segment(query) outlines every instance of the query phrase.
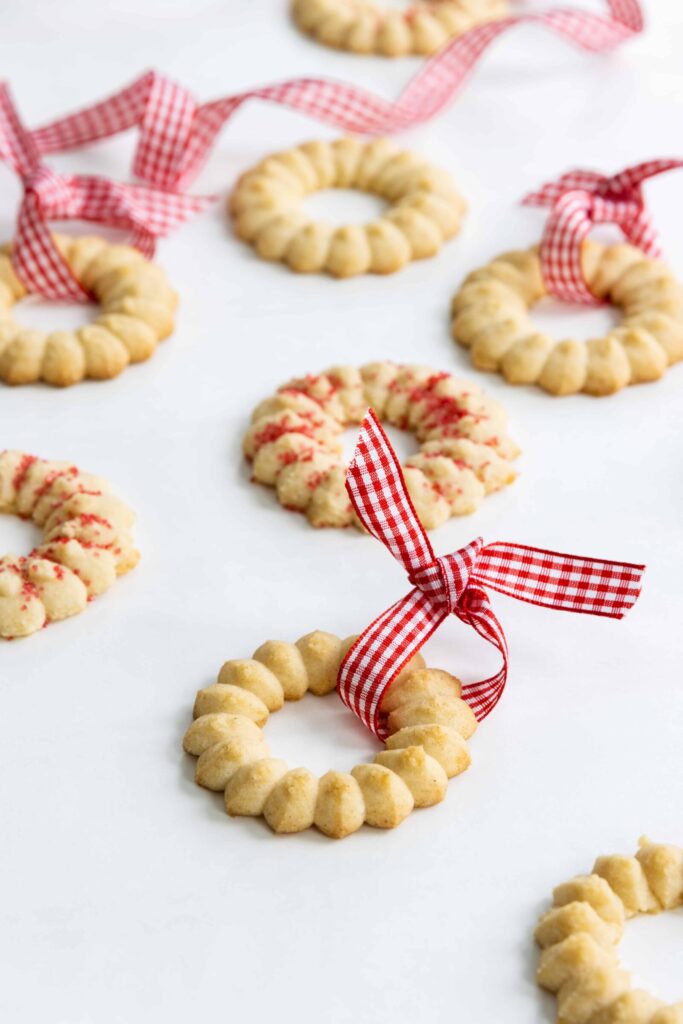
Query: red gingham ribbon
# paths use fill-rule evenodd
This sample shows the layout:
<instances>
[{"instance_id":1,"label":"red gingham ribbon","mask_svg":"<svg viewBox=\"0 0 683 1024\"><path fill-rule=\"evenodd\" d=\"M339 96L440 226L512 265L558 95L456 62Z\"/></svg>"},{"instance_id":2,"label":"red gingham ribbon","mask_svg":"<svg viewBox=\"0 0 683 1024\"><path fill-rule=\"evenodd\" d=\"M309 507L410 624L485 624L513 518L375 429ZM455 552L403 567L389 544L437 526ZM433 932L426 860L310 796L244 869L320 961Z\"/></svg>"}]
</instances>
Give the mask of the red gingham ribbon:
<instances>
[{"instance_id":1,"label":"red gingham ribbon","mask_svg":"<svg viewBox=\"0 0 683 1024\"><path fill-rule=\"evenodd\" d=\"M683 161L676 159L659 159L642 163L610 177L588 170L576 169L565 174L557 181L547 183L524 198L524 205L546 206L551 208L540 246L541 267L546 286L553 295L565 301L593 305L602 302L590 290L582 272L581 245L595 225L605 223L616 224L628 240L654 259L661 256L657 232L645 207L642 185L649 178L683 166Z\"/></svg>"},{"instance_id":2,"label":"red gingham ribbon","mask_svg":"<svg viewBox=\"0 0 683 1024\"><path fill-rule=\"evenodd\" d=\"M160 189L185 189L199 172L221 128L239 107L249 100L256 99L278 103L348 132L373 135L397 132L433 118L453 100L490 44L509 28L522 23L540 24L554 31L586 51L596 53L613 49L642 31L644 22L639 0L606 0L610 15L604 16L572 8L559 8L505 18L478 26L450 42L423 66L394 103L352 85L319 78L292 79L198 105L188 91L152 70L112 97L33 131L32 136L39 152L46 153L72 149L138 125L140 132L133 171L144 182Z\"/></svg>"},{"instance_id":3,"label":"red gingham ribbon","mask_svg":"<svg viewBox=\"0 0 683 1024\"><path fill-rule=\"evenodd\" d=\"M131 231L131 243L149 258L154 254L156 238L167 234L205 206L209 199L162 192L146 186L123 185L105 178L88 175L60 175L41 163L40 149L22 124L7 85L0 83L0 157L19 175L24 187L24 193L18 216L13 249L13 261L17 274L29 289L51 299L69 299L88 302L88 295L74 277L54 243L47 221L71 219L93 222Z\"/></svg>"},{"instance_id":4,"label":"red gingham ribbon","mask_svg":"<svg viewBox=\"0 0 683 1024\"><path fill-rule=\"evenodd\" d=\"M52 217L88 220L133 229L132 241L147 255L153 254L155 240L204 206L207 200L180 196L199 172L225 122L247 100L258 99L279 103L346 131L364 134L392 133L431 119L453 100L490 44L502 33L518 23L536 23L548 27L591 53L612 49L643 30L643 16L638 0L607 0L608 17L566 7L511 17L476 27L448 44L414 77L394 104L352 85L316 78L300 78L259 88L199 105L187 89L152 70L112 97L28 133L21 125L6 88L2 100L0 154L24 180L25 192L15 241L14 260L19 274L30 289L51 298L86 298L53 243L45 221ZM82 176L61 177L40 165L41 155L69 150L132 128L140 129L133 167L134 176L158 192L112 183L106 179Z\"/></svg>"},{"instance_id":5,"label":"red gingham ribbon","mask_svg":"<svg viewBox=\"0 0 683 1024\"><path fill-rule=\"evenodd\" d=\"M337 685L342 700L380 740L388 736L381 712L382 697L395 678L439 626L451 613L472 627L500 651L504 663L493 677L463 687L463 695L480 721L487 716L499 701L506 683L508 667L508 650L504 632L490 605L485 586L522 601L553 609L621 619L639 597L644 566L582 557L503 542L484 545L480 537L456 552L437 558L410 500L398 459L372 409L363 421L354 457L348 469L346 487L356 512L367 530L383 543L404 567L414 588L379 616L361 635L341 663Z\"/></svg>"}]
</instances>

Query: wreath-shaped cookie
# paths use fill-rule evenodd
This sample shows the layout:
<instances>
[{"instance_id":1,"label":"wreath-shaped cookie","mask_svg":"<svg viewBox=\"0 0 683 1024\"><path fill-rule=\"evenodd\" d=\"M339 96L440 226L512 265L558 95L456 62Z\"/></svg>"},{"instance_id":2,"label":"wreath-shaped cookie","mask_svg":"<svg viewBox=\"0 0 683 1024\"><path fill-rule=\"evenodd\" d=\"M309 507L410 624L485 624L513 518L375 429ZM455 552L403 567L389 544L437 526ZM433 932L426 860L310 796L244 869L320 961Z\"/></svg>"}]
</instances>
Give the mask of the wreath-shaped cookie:
<instances>
[{"instance_id":1,"label":"wreath-shaped cookie","mask_svg":"<svg viewBox=\"0 0 683 1024\"><path fill-rule=\"evenodd\" d=\"M292 8L294 20L302 30L325 45L363 54L370 53L394 57L408 54L431 55L451 40L479 24L503 17L508 13L508 0L428 0L412 3L403 11L387 9L372 0L293 0Z\"/></svg>"},{"instance_id":2,"label":"wreath-shaped cookie","mask_svg":"<svg viewBox=\"0 0 683 1024\"><path fill-rule=\"evenodd\" d=\"M388 274L398 270L411 260L435 256L444 241L459 231L466 207L449 174L385 139L366 142L356 138L344 138L335 142L315 141L270 156L241 177L228 203L238 237L251 243L263 259L285 263L299 273L324 272L343 278L366 273ZM308 217L302 205L306 195L325 188L348 188L376 194L392 204L380 218L365 225L356 224L338 227Z\"/></svg>"},{"instance_id":3,"label":"wreath-shaped cookie","mask_svg":"<svg viewBox=\"0 0 683 1024\"><path fill-rule=\"evenodd\" d=\"M541 917L534 936L543 950L537 976L539 985L556 994L560 1024L683 1024L683 1002L669 1007L642 989L632 989L630 975L621 969L615 948L622 936L626 919L642 913L656 913L683 905L683 849L642 839L636 856L605 856L597 858L592 874L575 878L554 890L553 908Z\"/></svg>"},{"instance_id":4,"label":"wreath-shaped cookie","mask_svg":"<svg viewBox=\"0 0 683 1024\"><path fill-rule=\"evenodd\" d=\"M356 765L349 774L332 770L319 779L305 768L289 769L284 761L272 757L261 732L270 712L278 711L286 701L299 701L308 691L319 697L334 691L340 663L357 637L345 639L317 630L293 643L266 641L250 659L228 661L222 666L216 683L197 692L193 722L184 735L183 749L198 758L194 780L203 787L224 794L226 811L232 816L263 816L274 833L300 832L314 825L328 837L343 838L366 824L380 828L395 828L416 807L432 806L444 799L448 779L465 771L471 762L467 742L477 728L476 717L461 696L461 682L447 671L428 669L418 654L395 680L381 705L391 734L372 763Z\"/></svg>"},{"instance_id":5,"label":"wreath-shaped cookie","mask_svg":"<svg viewBox=\"0 0 683 1024\"><path fill-rule=\"evenodd\" d=\"M152 355L159 341L172 333L177 298L160 266L149 261L136 249L123 245L112 245L93 235L74 238L56 235L56 242L77 280L102 308L93 323L72 331L47 332L23 328L11 315L12 307L28 293L14 272L10 256L11 245L0 250L0 379L10 385L29 384L40 380L56 386L68 386L86 379L108 379L117 376L128 364L146 360Z\"/></svg>"},{"instance_id":6,"label":"wreath-shaped cookie","mask_svg":"<svg viewBox=\"0 0 683 1024\"><path fill-rule=\"evenodd\" d=\"M683 359L683 287L666 266L645 256L641 250L626 244L604 246L584 241L584 268L592 292L599 298L618 306L623 314L623 322L604 337L581 342L569 339L557 341L536 330L527 312L546 294L537 248L504 253L489 264L469 274L452 303L452 331L454 339L470 350L471 361L478 369L500 372L510 384L537 384L555 396L583 392L597 396L610 395L627 385L659 379L668 366Z\"/></svg>"},{"instance_id":7,"label":"wreath-shaped cookie","mask_svg":"<svg viewBox=\"0 0 683 1024\"><path fill-rule=\"evenodd\" d=\"M0 559L0 636L6 639L31 635L50 622L61 620L83 611L89 600L105 592L118 577L134 567L139 558L130 533L134 518L130 509L111 493L103 479L82 472L69 463L49 461L15 451L2 451L0 455L0 512L32 520L43 532L43 542L27 556L6 555Z\"/></svg>"},{"instance_id":8,"label":"wreath-shaped cookie","mask_svg":"<svg viewBox=\"0 0 683 1024\"><path fill-rule=\"evenodd\" d=\"M359 368L339 365L322 373L292 380L256 407L243 446L246 457L253 462L253 479L275 489L281 505L304 513L315 527L358 525L345 488L346 467L338 439L345 428L361 421L369 405L389 424L413 432L421 444L419 452L406 460L404 474L410 495L424 527L436 528L452 516L473 513L486 495L515 480L514 460L520 450L506 433L506 417L502 408L476 385L426 367L377 362Z\"/></svg>"}]
</instances>

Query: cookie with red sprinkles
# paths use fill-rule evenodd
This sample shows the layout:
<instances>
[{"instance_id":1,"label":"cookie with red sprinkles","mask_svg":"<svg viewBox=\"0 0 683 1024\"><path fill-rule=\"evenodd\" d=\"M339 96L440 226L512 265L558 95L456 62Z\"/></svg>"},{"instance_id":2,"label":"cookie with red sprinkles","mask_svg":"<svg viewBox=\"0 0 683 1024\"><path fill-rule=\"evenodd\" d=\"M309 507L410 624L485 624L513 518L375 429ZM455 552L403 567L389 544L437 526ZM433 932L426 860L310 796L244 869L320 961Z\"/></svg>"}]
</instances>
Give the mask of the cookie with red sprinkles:
<instances>
[{"instance_id":1,"label":"cookie with red sprinkles","mask_svg":"<svg viewBox=\"0 0 683 1024\"><path fill-rule=\"evenodd\" d=\"M475 384L423 366L378 362L360 367L335 366L319 374L292 379L256 407L242 446L246 457L252 464L253 480L274 488L283 507L303 512L314 527L358 525L345 488L346 468L340 441L344 430L360 422L369 406L389 425L412 432L421 447L406 460L403 470L410 495L425 529L437 528L452 516L474 513L486 495L511 483L517 475L513 464L520 450L508 435L505 411Z\"/></svg>"},{"instance_id":2,"label":"cookie with red sprinkles","mask_svg":"<svg viewBox=\"0 0 683 1024\"><path fill-rule=\"evenodd\" d=\"M110 492L109 486L101 478L82 472L70 463L45 460L18 451L1 451L0 456L0 512L31 520L43 533L42 542L26 556L6 555L0 558L0 638L11 639L31 635L51 622L62 620L83 611L90 600L106 591L118 577L133 568L139 559L131 534L134 516L131 510Z\"/></svg>"}]
</instances>

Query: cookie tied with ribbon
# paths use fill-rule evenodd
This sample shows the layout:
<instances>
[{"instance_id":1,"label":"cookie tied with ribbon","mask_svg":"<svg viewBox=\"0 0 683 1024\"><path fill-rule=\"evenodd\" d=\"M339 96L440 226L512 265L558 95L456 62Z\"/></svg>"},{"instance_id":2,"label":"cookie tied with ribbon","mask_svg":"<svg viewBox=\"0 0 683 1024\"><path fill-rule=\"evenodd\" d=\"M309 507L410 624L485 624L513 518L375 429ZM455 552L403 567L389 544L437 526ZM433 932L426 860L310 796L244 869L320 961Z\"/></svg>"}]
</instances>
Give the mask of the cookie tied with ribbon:
<instances>
[{"instance_id":1,"label":"cookie tied with ribbon","mask_svg":"<svg viewBox=\"0 0 683 1024\"><path fill-rule=\"evenodd\" d=\"M154 254L156 239L167 234L206 206L209 199L162 191L146 186L121 184L100 176L58 174L43 163L40 149L29 131L23 126L7 85L0 84L0 156L19 177L24 189L12 251L14 270L27 289L50 299L67 299L84 302L89 301L89 295L78 281L56 244L48 225L49 220L80 220L125 230L130 233L131 243L148 258Z\"/></svg>"},{"instance_id":2,"label":"cookie tied with ribbon","mask_svg":"<svg viewBox=\"0 0 683 1024\"><path fill-rule=\"evenodd\" d=\"M661 257L657 231L646 208L643 193L643 185L646 180L683 166L683 159L658 159L637 164L609 177L590 170L576 169L563 174L558 180L549 182L523 199L524 204L551 208L539 250L543 276L547 290L561 300L589 305L598 305L605 299L591 286L590 263L585 260L583 243L595 226L608 223L617 226L630 244L655 261Z\"/></svg>"},{"instance_id":3,"label":"cookie tied with ribbon","mask_svg":"<svg viewBox=\"0 0 683 1024\"><path fill-rule=\"evenodd\" d=\"M447 617L453 614L499 650L504 664L491 678L464 686L461 694L480 721L492 711L502 695L508 673L508 650L504 631L493 611L486 591L487 587L523 601L553 609L621 619L639 597L644 566L563 554L510 543L484 544L480 537L458 551L437 558L416 514L405 485L398 459L372 409L363 422L355 453L347 474L347 489L357 515L369 532L383 543L406 570L413 589L384 612L362 633L341 663L337 685L342 700L380 740L389 735L381 703L395 679Z\"/></svg>"}]
</instances>

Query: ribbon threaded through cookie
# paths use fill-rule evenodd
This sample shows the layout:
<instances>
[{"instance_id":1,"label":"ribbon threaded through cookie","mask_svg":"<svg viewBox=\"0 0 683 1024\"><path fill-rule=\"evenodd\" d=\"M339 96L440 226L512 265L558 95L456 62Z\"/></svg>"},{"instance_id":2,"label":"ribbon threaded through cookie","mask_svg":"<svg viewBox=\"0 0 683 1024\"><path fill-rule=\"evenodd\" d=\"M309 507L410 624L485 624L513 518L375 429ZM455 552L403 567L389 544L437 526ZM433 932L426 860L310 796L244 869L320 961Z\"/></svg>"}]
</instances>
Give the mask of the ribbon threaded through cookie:
<instances>
[{"instance_id":1,"label":"ribbon threaded through cookie","mask_svg":"<svg viewBox=\"0 0 683 1024\"><path fill-rule=\"evenodd\" d=\"M337 685L342 700L376 736L385 740L387 733L381 714L381 700L397 675L449 615L453 614L499 650L503 661L501 669L490 678L464 686L462 695L480 721L491 712L503 694L508 672L508 650L504 631L492 609L485 587L541 607L621 619L638 599L645 566L576 556L503 542L485 545L480 537L456 552L437 558L409 498L398 459L375 413L370 409L362 425L354 457L348 468L346 487L355 510L366 529L385 546L404 567L414 588L379 616L361 635L341 663Z\"/></svg>"},{"instance_id":2,"label":"ribbon threaded through cookie","mask_svg":"<svg viewBox=\"0 0 683 1024\"><path fill-rule=\"evenodd\" d=\"M156 238L165 235L206 206L208 199L176 193L166 193L148 186L121 184L99 176L58 174L42 163L40 149L22 124L7 85L0 83L0 156L22 180L24 193L19 211L12 255L16 273L28 289L51 299L69 299L83 302L90 301L87 292L75 278L55 243L48 225L49 220L78 220L99 223L131 232L131 243L148 258L154 255Z\"/></svg>"},{"instance_id":3,"label":"ribbon threaded through cookie","mask_svg":"<svg viewBox=\"0 0 683 1024\"><path fill-rule=\"evenodd\" d=\"M683 166L683 159L656 159L630 167L612 176L605 176L590 170L576 169L562 175L559 180L546 183L537 191L530 193L522 200L523 204L551 208L540 246L540 257L543 276L548 291L560 300L588 305L599 305L603 302L591 292L584 275L582 256L582 244L595 225L607 223L617 225L629 242L654 259L661 257L657 231L645 206L642 185L647 179Z\"/></svg>"}]
</instances>

